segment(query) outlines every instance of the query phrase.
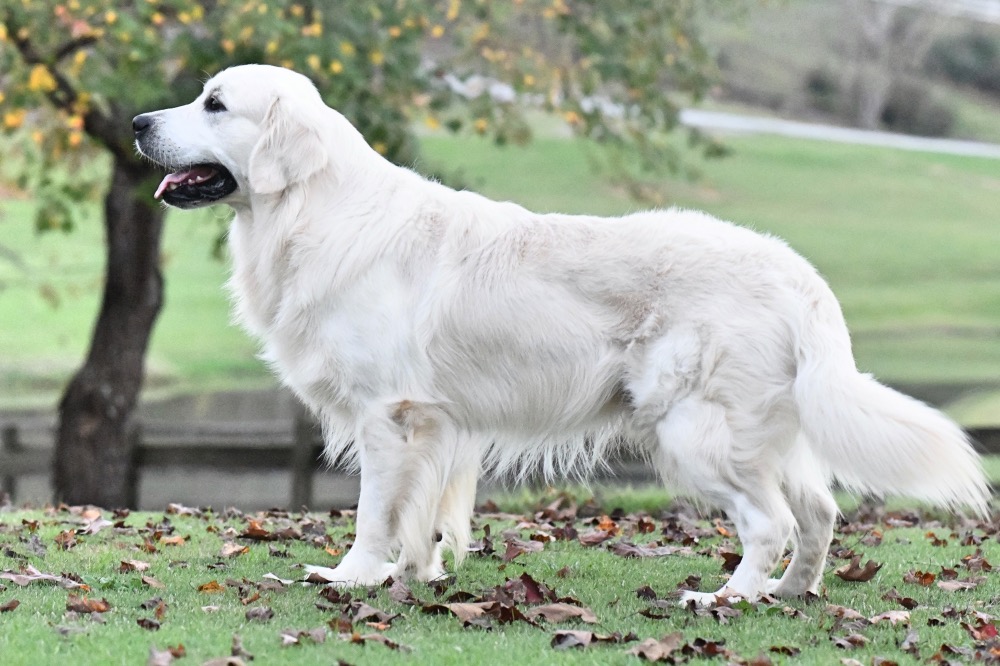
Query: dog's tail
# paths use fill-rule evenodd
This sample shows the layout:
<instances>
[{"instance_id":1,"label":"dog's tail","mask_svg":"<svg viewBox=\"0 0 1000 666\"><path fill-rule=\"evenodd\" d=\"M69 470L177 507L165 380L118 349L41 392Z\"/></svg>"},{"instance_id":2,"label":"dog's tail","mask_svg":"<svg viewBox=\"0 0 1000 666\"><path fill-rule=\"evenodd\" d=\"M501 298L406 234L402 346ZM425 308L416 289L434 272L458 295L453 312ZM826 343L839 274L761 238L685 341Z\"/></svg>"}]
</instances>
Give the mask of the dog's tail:
<instances>
[{"instance_id":1,"label":"dog's tail","mask_svg":"<svg viewBox=\"0 0 1000 666\"><path fill-rule=\"evenodd\" d=\"M838 304L824 283L822 293L813 294L812 305L800 328L797 375L794 385L794 393L800 414L801 426L816 455L826 463L836 479L849 490L909 496L953 509L965 506L985 515L990 494L977 454L963 431L939 411L883 385L870 376L856 371L848 331Z\"/></svg>"}]
</instances>

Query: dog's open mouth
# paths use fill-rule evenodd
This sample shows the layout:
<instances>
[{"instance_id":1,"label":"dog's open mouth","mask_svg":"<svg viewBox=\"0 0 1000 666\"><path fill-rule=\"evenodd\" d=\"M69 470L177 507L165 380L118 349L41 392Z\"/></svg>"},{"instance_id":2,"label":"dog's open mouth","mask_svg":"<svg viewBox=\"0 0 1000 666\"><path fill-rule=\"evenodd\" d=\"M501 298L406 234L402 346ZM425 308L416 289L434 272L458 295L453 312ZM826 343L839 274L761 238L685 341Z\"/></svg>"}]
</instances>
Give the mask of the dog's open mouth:
<instances>
[{"instance_id":1,"label":"dog's open mouth","mask_svg":"<svg viewBox=\"0 0 1000 666\"><path fill-rule=\"evenodd\" d=\"M154 195L157 199L162 198L165 203L180 208L188 208L211 203L226 197L237 189L236 180L226 168L217 164L199 164L169 174L163 178Z\"/></svg>"}]
</instances>

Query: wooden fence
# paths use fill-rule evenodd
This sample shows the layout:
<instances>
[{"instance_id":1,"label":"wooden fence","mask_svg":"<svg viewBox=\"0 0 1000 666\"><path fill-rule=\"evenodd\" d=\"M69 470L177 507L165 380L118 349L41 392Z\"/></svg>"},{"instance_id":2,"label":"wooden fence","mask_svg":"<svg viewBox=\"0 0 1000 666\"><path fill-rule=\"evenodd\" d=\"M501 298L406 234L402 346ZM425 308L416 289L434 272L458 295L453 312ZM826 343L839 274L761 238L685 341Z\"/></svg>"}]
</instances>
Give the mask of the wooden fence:
<instances>
[{"instance_id":1,"label":"wooden fence","mask_svg":"<svg viewBox=\"0 0 1000 666\"><path fill-rule=\"evenodd\" d=\"M281 421L243 421L203 423L152 421L140 422L134 431L137 473L162 468L182 467L242 472L290 470L289 507L312 505L314 475L325 466L321 463L322 439L318 426L301 410L296 410L293 419ZM35 417L13 417L0 421L0 496L5 492L15 498L18 477L29 474L44 474L50 472L54 426L52 420ZM979 451L988 455L1000 454L1000 428L978 428L967 430ZM653 478L642 467L623 460L617 475L633 482Z\"/></svg>"}]
</instances>

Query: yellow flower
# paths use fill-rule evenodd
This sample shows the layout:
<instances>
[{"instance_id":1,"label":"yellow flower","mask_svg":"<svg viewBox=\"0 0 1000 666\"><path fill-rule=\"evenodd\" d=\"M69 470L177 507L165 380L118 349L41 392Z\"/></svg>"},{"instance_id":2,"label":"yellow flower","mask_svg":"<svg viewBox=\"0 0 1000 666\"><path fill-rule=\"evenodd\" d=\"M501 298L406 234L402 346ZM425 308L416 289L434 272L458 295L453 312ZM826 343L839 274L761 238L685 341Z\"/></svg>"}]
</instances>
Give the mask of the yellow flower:
<instances>
[{"instance_id":1,"label":"yellow flower","mask_svg":"<svg viewBox=\"0 0 1000 666\"><path fill-rule=\"evenodd\" d=\"M82 132L74 131L69 134L68 138L68 142L71 147L79 147L81 144L83 139Z\"/></svg>"},{"instance_id":2,"label":"yellow flower","mask_svg":"<svg viewBox=\"0 0 1000 666\"><path fill-rule=\"evenodd\" d=\"M31 138L36 144L41 145L44 139L44 134L39 130L34 130L31 134Z\"/></svg>"},{"instance_id":3,"label":"yellow flower","mask_svg":"<svg viewBox=\"0 0 1000 666\"><path fill-rule=\"evenodd\" d=\"M321 60L317 54L311 54L307 57L306 61L309 67L317 72L321 67Z\"/></svg>"},{"instance_id":4,"label":"yellow flower","mask_svg":"<svg viewBox=\"0 0 1000 666\"><path fill-rule=\"evenodd\" d=\"M401 36L403 30L398 26L391 26L388 30L388 34L393 38L397 38Z\"/></svg>"},{"instance_id":5,"label":"yellow flower","mask_svg":"<svg viewBox=\"0 0 1000 666\"><path fill-rule=\"evenodd\" d=\"M434 116L427 116L425 119L426 126L432 130L436 130L440 128L441 124L438 118Z\"/></svg>"},{"instance_id":6,"label":"yellow flower","mask_svg":"<svg viewBox=\"0 0 1000 666\"><path fill-rule=\"evenodd\" d=\"M301 32L302 36L309 37L320 37L322 34L322 24L315 22L314 23L301 27Z\"/></svg>"},{"instance_id":7,"label":"yellow flower","mask_svg":"<svg viewBox=\"0 0 1000 666\"><path fill-rule=\"evenodd\" d=\"M373 149L380 154L385 155L388 149L387 145L383 142L375 142L371 145Z\"/></svg>"},{"instance_id":8,"label":"yellow flower","mask_svg":"<svg viewBox=\"0 0 1000 666\"><path fill-rule=\"evenodd\" d=\"M77 114L75 114L68 117L66 123L69 128L73 130L82 130L84 126L84 120L82 116Z\"/></svg>"},{"instance_id":9,"label":"yellow flower","mask_svg":"<svg viewBox=\"0 0 1000 666\"><path fill-rule=\"evenodd\" d=\"M235 44L232 39L225 38L221 40L220 44L223 50L227 54L232 54L235 49Z\"/></svg>"},{"instance_id":10,"label":"yellow flower","mask_svg":"<svg viewBox=\"0 0 1000 666\"><path fill-rule=\"evenodd\" d=\"M581 118L577 112L571 110L564 113L564 119L568 124L572 125L576 125L581 122Z\"/></svg>"},{"instance_id":11,"label":"yellow flower","mask_svg":"<svg viewBox=\"0 0 1000 666\"><path fill-rule=\"evenodd\" d=\"M431 34L433 38L439 38L443 36L445 31L444 27L442 25L438 24L433 26L431 30Z\"/></svg>"},{"instance_id":12,"label":"yellow flower","mask_svg":"<svg viewBox=\"0 0 1000 666\"><path fill-rule=\"evenodd\" d=\"M30 72L28 86L29 90L33 91L52 92L57 86L55 79L49 71L44 65L35 65Z\"/></svg>"},{"instance_id":13,"label":"yellow flower","mask_svg":"<svg viewBox=\"0 0 1000 666\"><path fill-rule=\"evenodd\" d=\"M457 18L461 8L461 0L451 0L448 8L446 17L448 21L453 21Z\"/></svg>"},{"instance_id":14,"label":"yellow flower","mask_svg":"<svg viewBox=\"0 0 1000 666\"><path fill-rule=\"evenodd\" d=\"M329 66L329 71L334 74L340 74L343 70L343 64L338 60L332 60Z\"/></svg>"},{"instance_id":15,"label":"yellow flower","mask_svg":"<svg viewBox=\"0 0 1000 666\"><path fill-rule=\"evenodd\" d=\"M529 73L530 74L524 74L523 78L523 82L525 86L531 87L536 83L536 79L533 75Z\"/></svg>"},{"instance_id":16,"label":"yellow flower","mask_svg":"<svg viewBox=\"0 0 1000 666\"><path fill-rule=\"evenodd\" d=\"M165 20L164 16L159 12L154 12L151 16L151 21L154 25L159 26L163 24Z\"/></svg>"},{"instance_id":17,"label":"yellow flower","mask_svg":"<svg viewBox=\"0 0 1000 666\"><path fill-rule=\"evenodd\" d=\"M7 41L8 37L8 32L5 24L0 23L0 42Z\"/></svg>"},{"instance_id":18,"label":"yellow flower","mask_svg":"<svg viewBox=\"0 0 1000 666\"><path fill-rule=\"evenodd\" d=\"M105 21L108 25L112 25L116 23L118 17L117 13L113 10L109 10L104 14Z\"/></svg>"},{"instance_id":19,"label":"yellow flower","mask_svg":"<svg viewBox=\"0 0 1000 666\"><path fill-rule=\"evenodd\" d=\"M5 96L1 90L0 93L0 103L4 102Z\"/></svg>"},{"instance_id":20,"label":"yellow flower","mask_svg":"<svg viewBox=\"0 0 1000 666\"><path fill-rule=\"evenodd\" d=\"M78 50L74 55L73 61L75 65L80 66L85 62L88 56L88 52L84 50Z\"/></svg>"},{"instance_id":21,"label":"yellow flower","mask_svg":"<svg viewBox=\"0 0 1000 666\"><path fill-rule=\"evenodd\" d=\"M293 4L290 8L290 13L296 17L300 17L304 15L304 10L302 6L297 4Z\"/></svg>"},{"instance_id":22,"label":"yellow flower","mask_svg":"<svg viewBox=\"0 0 1000 666\"><path fill-rule=\"evenodd\" d=\"M22 125L26 116L26 109L15 109L4 114L3 123L6 128L11 129L16 129Z\"/></svg>"},{"instance_id":23,"label":"yellow flower","mask_svg":"<svg viewBox=\"0 0 1000 666\"><path fill-rule=\"evenodd\" d=\"M345 41L340 43L340 50L343 55L348 57L353 56L356 52L354 45L349 42Z\"/></svg>"},{"instance_id":24,"label":"yellow flower","mask_svg":"<svg viewBox=\"0 0 1000 666\"><path fill-rule=\"evenodd\" d=\"M278 50L279 46L277 40L271 40L266 44L265 49L265 53L269 55L273 54Z\"/></svg>"},{"instance_id":25,"label":"yellow flower","mask_svg":"<svg viewBox=\"0 0 1000 666\"><path fill-rule=\"evenodd\" d=\"M474 127L477 133L481 134L485 133L487 129L489 124L487 119L481 117L474 120Z\"/></svg>"},{"instance_id":26,"label":"yellow flower","mask_svg":"<svg viewBox=\"0 0 1000 666\"><path fill-rule=\"evenodd\" d=\"M182 11L178 13L178 20L183 24L189 24L192 18L189 12Z\"/></svg>"},{"instance_id":27,"label":"yellow flower","mask_svg":"<svg viewBox=\"0 0 1000 666\"><path fill-rule=\"evenodd\" d=\"M384 63L384 55L380 50L376 50L370 53L369 58L373 65L379 66Z\"/></svg>"}]
</instances>

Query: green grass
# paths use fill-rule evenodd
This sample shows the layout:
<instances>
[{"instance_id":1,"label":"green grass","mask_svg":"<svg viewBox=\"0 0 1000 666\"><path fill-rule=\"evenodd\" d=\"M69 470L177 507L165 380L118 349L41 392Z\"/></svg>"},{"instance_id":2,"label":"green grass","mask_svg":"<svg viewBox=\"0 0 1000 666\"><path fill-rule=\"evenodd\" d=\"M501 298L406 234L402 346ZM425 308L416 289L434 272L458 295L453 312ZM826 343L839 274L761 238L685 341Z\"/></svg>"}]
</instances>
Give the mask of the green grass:
<instances>
[{"instance_id":1,"label":"green grass","mask_svg":"<svg viewBox=\"0 0 1000 666\"><path fill-rule=\"evenodd\" d=\"M106 599L111 606L100 622L66 613L69 591L41 582L22 587L0 578L0 606L16 598L21 605L0 616L0 651L6 664L31 664L66 659L77 665L143 662L151 647L184 646L190 664L228 655L234 633L259 663L432 663L436 664L493 663L501 654L503 663L639 663L626 651L637 644L596 646L582 650L556 651L550 645L554 630L579 629L656 639L679 630L690 645L698 638L725 642L725 647L745 660L766 653L777 663L829 664L847 656L869 664L874 655L916 664L896 647L908 631L903 624L838 628L826 604L849 607L868 617L902 606L883 597L892 587L918 603L907 623L919 633L920 656L926 660L944 643L970 649L974 642L959 622L977 623L970 610L988 610L1000 589L993 573L974 590L954 592L902 582L905 573L915 569L937 573L944 567L970 575L959 563L977 549L960 543L967 535L982 540L982 557L995 561L1000 553L992 526L949 528L932 522L901 529L879 521L866 526L857 521L837 535L838 543L884 565L873 581L848 584L827 571L822 599L810 603L794 599L786 603L803 614L793 619L778 606L740 604L742 614L723 625L713 617L697 615L668 603L670 594L690 573L701 576L700 590L716 589L725 580L718 551L735 548L710 522L697 522L698 540L687 554L637 559L618 557L604 546L584 547L575 540L546 542L543 552L524 554L505 564L500 558L506 538L553 530L540 515L477 517L474 538L483 538L482 525L489 523L498 555L471 555L440 599L428 585L410 584L417 605L397 604L385 589L353 596L398 617L381 630L358 622L353 629L362 634L379 633L413 649L407 654L376 643L353 645L328 628L325 643L281 647L280 631L321 628L339 617L344 604L323 602L316 587L292 586L278 590L261 590L259 599L243 604L235 582L241 581L251 596L269 571L284 579L301 579L301 563L332 565L336 562L322 547L343 551L351 541L352 520L320 514L256 515L266 531L318 522L321 529L302 538L271 543L237 538L250 525L243 516L211 513L195 516L134 513L89 536L78 510L0 513L0 570L15 571L29 564L46 573L77 575L89 588L88 599ZM494 623L493 631L466 627L454 616L423 613L422 607L460 591L476 595L525 574L594 611L599 623L592 626L573 621L558 624ZM140 606L152 597L161 597L167 607L156 632L140 627L137 620L153 617L153 611ZM829 637L859 632L871 642L848 652L834 647ZM121 573L122 560L140 560L151 565L145 573L164 587L151 589L136 572ZM666 607L653 609L662 619L651 619L637 614L652 605L634 592L647 584ZM668 514L653 513L654 533L628 537L639 544L658 538ZM248 620L246 610L262 606L272 608L273 618L265 622ZM226 558L220 555L226 542L248 547L244 554ZM58 545L57 536L75 532L76 544L66 551ZM876 528L884 534L880 545L866 545L861 541ZM802 650L795 658L769 652L772 646ZM199 591L199 586L214 580L224 587L218 594ZM928 627L949 606L961 614ZM590 518L573 521L580 533L592 528ZM183 545L166 545L161 537L184 536ZM625 531L637 514L616 519ZM925 533L947 540L946 546L935 546ZM29 531L29 522L38 520L37 533ZM519 521L534 521L536 526L516 526ZM149 541L157 552L148 552L143 545Z\"/></svg>"},{"instance_id":2,"label":"green grass","mask_svg":"<svg viewBox=\"0 0 1000 666\"><path fill-rule=\"evenodd\" d=\"M996 383L1000 373L1000 278L995 269L998 246L994 217L1000 206L1000 182L996 161L762 137L729 138L733 156L701 165L706 176L698 182L665 181L669 203L703 209L730 220L781 236L819 267L838 294L853 332L859 367L887 380L911 383ZM0 218L1 244L25 260L26 270L0 257L0 404L50 403L82 355L96 310L102 257L100 224L95 210L73 236L36 236L30 226L30 202L8 201ZM227 267L209 256L222 211L170 214L164 241L164 268L167 281L166 305L151 344L149 385L155 390L194 391L257 386L270 381L246 335L230 325L223 286ZM539 210L618 214L642 208L592 170L589 151L579 142L541 136L526 148L499 149L475 137L424 136L425 161L417 167L455 171L473 189ZM961 413L979 423L998 419L991 402L978 402L990 411ZM56 295L57 307L38 295L43 292Z\"/></svg>"}]
</instances>

